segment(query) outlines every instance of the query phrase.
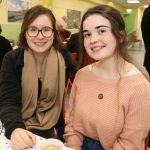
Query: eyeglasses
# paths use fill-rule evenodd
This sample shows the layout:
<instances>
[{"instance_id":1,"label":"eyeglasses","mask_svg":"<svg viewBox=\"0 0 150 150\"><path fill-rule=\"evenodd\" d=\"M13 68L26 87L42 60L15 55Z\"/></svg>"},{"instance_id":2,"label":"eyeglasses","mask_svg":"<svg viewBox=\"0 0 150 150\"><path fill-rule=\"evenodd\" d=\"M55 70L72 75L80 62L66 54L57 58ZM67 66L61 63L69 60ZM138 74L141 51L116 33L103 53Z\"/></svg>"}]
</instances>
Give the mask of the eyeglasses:
<instances>
[{"instance_id":1,"label":"eyeglasses","mask_svg":"<svg viewBox=\"0 0 150 150\"><path fill-rule=\"evenodd\" d=\"M38 35L40 31L43 36L44 37L51 37L53 32L53 29L50 27L46 26L41 29L37 29L39 28L32 26L27 29L27 33L30 37L34 37L38 36Z\"/></svg>"}]
</instances>

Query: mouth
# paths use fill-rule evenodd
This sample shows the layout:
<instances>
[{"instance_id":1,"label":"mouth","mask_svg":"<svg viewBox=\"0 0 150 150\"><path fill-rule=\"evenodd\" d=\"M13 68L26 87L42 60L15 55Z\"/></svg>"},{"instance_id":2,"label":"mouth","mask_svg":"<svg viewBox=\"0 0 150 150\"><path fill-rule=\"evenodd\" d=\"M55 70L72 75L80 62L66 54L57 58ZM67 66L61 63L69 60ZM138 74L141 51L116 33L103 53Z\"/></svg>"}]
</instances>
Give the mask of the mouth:
<instances>
[{"instance_id":1,"label":"mouth","mask_svg":"<svg viewBox=\"0 0 150 150\"><path fill-rule=\"evenodd\" d=\"M37 46L43 46L47 43L45 42L35 42L33 43Z\"/></svg>"},{"instance_id":2,"label":"mouth","mask_svg":"<svg viewBox=\"0 0 150 150\"><path fill-rule=\"evenodd\" d=\"M91 49L93 52L97 52L97 51L101 50L107 46L104 45L102 46L96 46L91 48Z\"/></svg>"}]
</instances>

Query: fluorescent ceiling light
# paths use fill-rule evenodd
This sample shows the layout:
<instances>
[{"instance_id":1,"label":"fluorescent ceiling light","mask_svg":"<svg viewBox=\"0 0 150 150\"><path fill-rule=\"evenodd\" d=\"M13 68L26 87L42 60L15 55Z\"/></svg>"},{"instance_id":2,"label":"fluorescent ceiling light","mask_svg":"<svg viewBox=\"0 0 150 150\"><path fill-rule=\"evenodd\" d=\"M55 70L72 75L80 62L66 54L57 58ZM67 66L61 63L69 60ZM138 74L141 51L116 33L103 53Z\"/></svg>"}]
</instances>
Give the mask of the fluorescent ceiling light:
<instances>
[{"instance_id":1,"label":"fluorescent ceiling light","mask_svg":"<svg viewBox=\"0 0 150 150\"><path fill-rule=\"evenodd\" d=\"M128 0L127 3L139 3L139 0Z\"/></svg>"},{"instance_id":2,"label":"fluorescent ceiling light","mask_svg":"<svg viewBox=\"0 0 150 150\"><path fill-rule=\"evenodd\" d=\"M126 9L126 11L129 15L130 14L132 13L132 9Z\"/></svg>"},{"instance_id":3,"label":"fluorescent ceiling light","mask_svg":"<svg viewBox=\"0 0 150 150\"><path fill-rule=\"evenodd\" d=\"M146 8L150 5L144 5L144 8Z\"/></svg>"}]
</instances>

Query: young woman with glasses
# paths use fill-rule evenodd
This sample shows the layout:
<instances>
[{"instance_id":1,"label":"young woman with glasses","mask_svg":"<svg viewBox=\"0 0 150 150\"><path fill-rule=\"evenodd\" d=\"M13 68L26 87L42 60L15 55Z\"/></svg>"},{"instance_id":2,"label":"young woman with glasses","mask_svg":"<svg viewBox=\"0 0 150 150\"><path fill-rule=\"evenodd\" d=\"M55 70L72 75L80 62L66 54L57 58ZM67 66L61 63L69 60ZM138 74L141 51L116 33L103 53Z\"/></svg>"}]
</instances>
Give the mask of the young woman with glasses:
<instances>
[{"instance_id":1,"label":"young woman with glasses","mask_svg":"<svg viewBox=\"0 0 150 150\"><path fill-rule=\"evenodd\" d=\"M64 92L65 84L65 79L67 78L75 72L75 65L68 51L64 49L57 32L56 27L56 21L54 16L50 10L42 6L38 5L39 6L35 6L28 10L24 17L22 24L21 31L19 39L19 48L10 52L6 54L3 60L2 67L0 75L0 119L4 125L5 131L5 136L11 141L11 145L14 150L21 150L25 149L34 145L36 141L35 134L41 136L45 138L54 138L54 129L57 124L58 128L58 123L61 118L62 101Z\"/></svg>"},{"instance_id":2,"label":"young woman with glasses","mask_svg":"<svg viewBox=\"0 0 150 150\"><path fill-rule=\"evenodd\" d=\"M112 7L105 5L99 5L87 10L83 16L81 23L81 36L82 50L87 52L90 57L97 61L79 70L76 74L72 88L69 102L70 102L69 108L67 111L65 118L66 123L65 132L66 145L77 150L145 150L145 140L148 134L150 127L150 86L149 82L142 73L135 66L131 61L126 48L126 34L124 21L119 11Z\"/></svg>"}]
</instances>

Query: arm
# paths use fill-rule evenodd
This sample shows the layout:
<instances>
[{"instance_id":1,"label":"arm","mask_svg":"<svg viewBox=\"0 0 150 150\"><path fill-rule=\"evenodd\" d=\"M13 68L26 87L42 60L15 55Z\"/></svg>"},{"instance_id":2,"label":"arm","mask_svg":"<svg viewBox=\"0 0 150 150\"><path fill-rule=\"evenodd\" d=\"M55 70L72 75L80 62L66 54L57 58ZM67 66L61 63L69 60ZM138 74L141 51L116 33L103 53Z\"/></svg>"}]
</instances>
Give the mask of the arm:
<instances>
[{"instance_id":1,"label":"arm","mask_svg":"<svg viewBox=\"0 0 150 150\"><path fill-rule=\"evenodd\" d=\"M77 73L76 76L74 80L70 96L69 105L69 107L65 115L65 122L66 124L64 137L66 141L66 145L76 150L80 150L81 148L81 147L83 140L83 135L77 131L74 130L73 123L73 109L75 101L76 93L76 89L77 89L76 85L77 79Z\"/></svg>"},{"instance_id":2,"label":"arm","mask_svg":"<svg viewBox=\"0 0 150 150\"><path fill-rule=\"evenodd\" d=\"M0 74L0 119L2 122L4 126L5 130L5 136L10 139L11 133L17 128L21 128L25 129L26 128L22 120L21 111L21 82L17 75L17 72L15 66L15 58L12 56L13 52L13 51L5 55L2 66Z\"/></svg>"},{"instance_id":3,"label":"arm","mask_svg":"<svg viewBox=\"0 0 150 150\"><path fill-rule=\"evenodd\" d=\"M149 83L146 85L141 85L141 86L134 89L134 94L131 98L128 105L129 105L129 107L125 115L126 115L123 129L116 141L114 142L113 147L111 150L145 150L145 140L150 128L150 86L148 85Z\"/></svg>"}]
</instances>

